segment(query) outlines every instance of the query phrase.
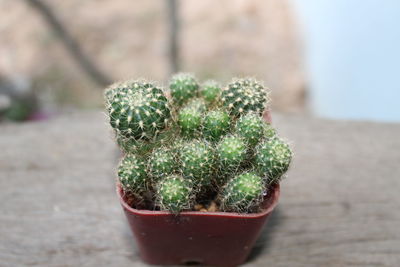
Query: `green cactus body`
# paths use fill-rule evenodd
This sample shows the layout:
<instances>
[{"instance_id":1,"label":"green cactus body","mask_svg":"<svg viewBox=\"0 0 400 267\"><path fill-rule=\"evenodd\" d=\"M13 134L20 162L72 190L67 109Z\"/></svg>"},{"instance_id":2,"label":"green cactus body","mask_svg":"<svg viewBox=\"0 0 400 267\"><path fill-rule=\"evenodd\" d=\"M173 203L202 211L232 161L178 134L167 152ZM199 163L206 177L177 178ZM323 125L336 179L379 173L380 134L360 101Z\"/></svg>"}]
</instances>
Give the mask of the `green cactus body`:
<instances>
[{"instance_id":1,"label":"green cactus body","mask_svg":"<svg viewBox=\"0 0 400 267\"><path fill-rule=\"evenodd\" d=\"M207 109L207 107L205 101L201 98L194 98L190 100L189 101L185 107L188 107L193 108L202 113L204 113Z\"/></svg>"},{"instance_id":2,"label":"green cactus body","mask_svg":"<svg viewBox=\"0 0 400 267\"><path fill-rule=\"evenodd\" d=\"M155 181L162 179L164 177L169 175L173 173L176 168L176 160L174 155L170 149L163 147L159 147L154 150L150 156L148 162L148 168L153 179Z\"/></svg>"},{"instance_id":3,"label":"green cactus body","mask_svg":"<svg viewBox=\"0 0 400 267\"><path fill-rule=\"evenodd\" d=\"M247 146L243 138L236 136L225 136L220 142L217 147L217 153L221 172L230 172L239 168L241 163L246 159Z\"/></svg>"},{"instance_id":4,"label":"green cactus body","mask_svg":"<svg viewBox=\"0 0 400 267\"><path fill-rule=\"evenodd\" d=\"M272 138L265 141L257 145L256 149L255 158L255 162L258 170L260 174L267 177L269 182L272 183L279 181L281 177L288 169L292 156L292 152L289 147L289 145L282 140L278 138Z\"/></svg>"},{"instance_id":5,"label":"green cactus body","mask_svg":"<svg viewBox=\"0 0 400 267\"><path fill-rule=\"evenodd\" d=\"M257 113L251 112L242 116L237 120L235 128L235 132L240 136L244 138L246 142L251 146L249 147L254 147L264 135L265 124L266 124L263 120L261 116L260 117Z\"/></svg>"},{"instance_id":6,"label":"green cactus body","mask_svg":"<svg viewBox=\"0 0 400 267\"><path fill-rule=\"evenodd\" d=\"M171 114L167 100L162 89L146 81L128 81L126 82L116 83L106 90L105 95L106 103L111 125L120 135L126 138L141 139L149 140L155 137L160 131L166 127Z\"/></svg>"},{"instance_id":7,"label":"green cactus body","mask_svg":"<svg viewBox=\"0 0 400 267\"><path fill-rule=\"evenodd\" d=\"M267 123L264 123L263 132L264 139L265 138L270 139L277 138L277 134L275 129L273 128L271 124Z\"/></svg>"},{"instance_id":8,"label":"green cactus body","mask_svg":"<svg viewBox=\"0 0 400 267\"><path fill-rule=\"evenodd\" d=\"M206 114L203 121L203 137L208 140L211 141L216 141L220 140L220 138L228 132L230 127L230 118L227 112L223 110L214 110L207 113Z\"/></svg>"},{"instance_id":9,"label":"green cactus body","mask_svg":"<svg viewBox=\"0 0 400 267\"><path fill-rule=\"evenodd\" d=\"M126 192L139 194L146 191L147 185L147 181L146 166L145 161L133 154L127 154L121 161L118 168L118 177L121 185L124 191Z\"/></svg>"},{"instance_id":10,"label":"green cactus body","mask_svg":"<svg viewBox=\"0 0 400 267\"><path fill-rule=\"evenodd\" d=\"M224 106L235 116L239 116L250 111L253 111L259 114L262 114L268 102L268 92L266 88L260 83L256 80L251 78L244 78L235 80L222 90L221 99Z\"/></svg>"},{"instance_id":11,"label":"green cactus body","mask_svg":"<svg viewBox=\"0 0 400 267\"><path fill-rule=\"evenodd\" d=\"M202 186L206 186L210 185L213 173L215 169L215 157L214 152L211 146L204 142L197 140L184 144L180 153L181 169L184 177L185 177L191 180L197 185Z\"/></svg>"},{"instance_id":12,"label":"green cactus body","mask_svg":"<svg viewBox=\"0 0 400 267\"><path fill-rule=\"evenodd\" d=\"M221 87L216 81L210 80L204 83L202 87L201 94L205 101L210 105L214 103L218 102L219 99L221 94Z\"/></svg>"},{"instance_id":13,"label":"green cactus body","mask_svg":"<svg viewBox=\"0 0 400 267\"><path fill-rule=\"evenodd\" d=\"M181 130L181 135L187 137L191 137L198 136L200 133L201 124L202 120L202 114L199 110L194 107L190 106L189 106L180 110L178 116L178 124Z\"/></svg>"},{"instance_id":14,"label":"green cactus body","mask_svg":"<svg viewBox=\"0 0 400 267\"><path fill-rule=\"evenodd\" d=\"M174 213L177 213L183 210L191 208L193 203L194 191L192 185L190 181L180 176L176 175L171 175L160 181L157 186L157 199L158 205L161 210L168 210Z\"/></svg>"},{"instance_id":15,"label":"green cactus body","mask_svg":"<svg viewBox=\"0 0 400 267\"><path fill-rule=\"evenodd\" d=\"M227 182L227 183L224 187L220 196L221 201L221 205L224 210L235 211L240 212L244 211L248 211L251 207L258 204L262 200L264 189L264 183L262 178L256 174L252 172L246 172L235 177Z\"/></svg>"},{"instance_id":16,"label":"green cactus body","mask_svg":"<svg viewBox=\"0 0 400 267\"><path fill-rule=\"evenodd\" d=\"M180 106L187 102L190 99L194 97L198 94L199 88L199 86L195 78L192 74L184 73L180 73L176 74L171 78L169 86L172 98L174 103Z\"/></svg>"}]
</instances>

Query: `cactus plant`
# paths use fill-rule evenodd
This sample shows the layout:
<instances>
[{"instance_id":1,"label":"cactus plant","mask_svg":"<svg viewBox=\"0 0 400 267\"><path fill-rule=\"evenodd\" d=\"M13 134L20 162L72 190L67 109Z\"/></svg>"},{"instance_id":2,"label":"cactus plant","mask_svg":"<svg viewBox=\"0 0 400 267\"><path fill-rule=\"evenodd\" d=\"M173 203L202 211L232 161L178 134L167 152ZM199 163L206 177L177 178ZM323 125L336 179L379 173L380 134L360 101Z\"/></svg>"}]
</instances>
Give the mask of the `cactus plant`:
<instances>
[{"instance_id":1,"label":"cactus plant","mask_svg":"<svg viewBox=\"0 0 400 267\"><path fill-rule=\"evenodd\" d=\"M160 131L165 128L170 117L170 111L167 99L162 89L146 81L128 81L115 84L108 88L105 93L106 104L111 126L116 130L118 134L126 138L131 138L136 140L141 139L151 139L157 135Z\"/></svg>"},{"instance_id":2,"label":"cactus plant","mask_svg":"<svg viewBox=\"0 0 400 267\"><path fill-rule=\"evenodd\" d=\"M222 91L221 99L224 106L235 116L239 116L250 111L253 111L259 114L263 112L268 102L269 98L269 92L261 83L256 80L252 78L243 78L234 80L225 88Z\"/></svg>"},{"instance_id":3,"label":"cactus plant","mask_svg":"<svg viewBox=\"0 0 400 267\"><path fill-rule=\"evenodd\" d=\"M227 182L222 191L220 197L221 205L224 210L241 212L241 211L250 209L252 206L256 206L263 198L263 193L265 189L263 179L254 172L246 172L236 176L232 179Z\"/></svg>"},{"instance_id":4,"label":"cactus plant","mask_svg":"<svg viewBox=\"0 0 400 267\"><path fill-rule=\"evenodd\" d=\"M210 186L212 177L215 167L215 155L213 150L211 146L206 142L201 141L197 140L194 140L183 145L180 155L181 168L183 176L193 181L197 185L206 186Z\"/></svg>"},{"instance_id":5,"label":"cactus plant","mask_svg":"<svg viewBox=\"0 0 400 267\"><path fill-rule=\"evenodd\" d=\"M216 81L212 80L208 80L203 84L202 89L200 92L205 101L210 105L215 103L218 102L219 99L221 94L221 87Z\"/></svg>"},{"instance_id":6,"label":"cactus plant","mask_svg":"<svg viewBox=\"0 0 400 267\"><path fill-rule=\"evenodd\" d=\"M279 138L271 138L273 139L268 139L261 143L256 147L255 160L258 171L261 175L266 175L270 183L278 182L282 176L288 169L292 156L292 152L289 147L289 145Z\"/></svg>"},{"instance_id":7,"label":"cactus plant","mask_svg":"<svg viewBox=\"0 0 400 267\"><path fill-rule=\"evenodd\" d=\"M179 73L177 74L176 74L171 78L169 86L171 94L172 99L174 103L175 104L179 106L183 105L185 103L190 99L194 97L198 94L199 88L199 87L198 83L193 75L188 73Z\"/></svg>"},{"instance_id":8,"label":"cactus plant","mask_svg":"<svg viewBox=\"0 0 400 267\"><path fill-rule=\"evenodd\" d=\"M175 157L173 153L169 148L163 147L159 147L155 149L154 149L151 155L148 160L148 168L150 173L152 177L155 181L162 179L162 178L171 174L175 171L176 167L176 161Z\"/></svg>"},{"instance_id":9,"label":"cactus plant","mask_svg":"<svg viewBox=\"0 0 400 267\"><path fill-rule=\"evenodd\" d=\"M178 124L181 130L181 134L184 136L188 137L192 137L199 134L200 132L201 123L202 117L202 112L197 107L188 105L190 106L183 108L179 111L178 118Z\"/></svg>"},{"instance_id":10,"label":"cactus plant","mask_svg":"<svg viewBox=\"0 0 400 267\"><path fill-rule=\"evenodd\" d=\"M259 141L263 136L265 127L265 123L262 118L257 114L253 112L249 112L241 117L237 120L235 128L235 132L240 136L243 137L249 146L254 147Z\"/></svg>"},{"instance_id":11,"label":"cactus plant","mask_svg":"<svg viewBox=\"0 0 400 267\"><path fill-rule=\"evenodd\" d=\"M161 88L142 79L113 84L104 92L110 124L114 130L117 142L125 154L118 167L118 177L124 193L133 195L132 199L145 200L135 207L152 209L156 207L176 213L194 208L195 204L208 205L220 203L220 209L226 211L253 212L262 198L262 194L270 183L277 183L290 165L292 153L287 144L278 137L274 128L263 120L261 114L268 101L268 93L259 81L249 78L236 79L223 90L214 80L204 83L200 92L198 84L193 75L182 73L172 76L170 84L172 106Z\"/></svg>"},{"instance_id":12,"label":"cactus plant","mask_svg":"<svg viewBox=\"0 0 400 267\"><path fill-rule=\"evenodd\" d=\"M144 160L133 154L127 154L120 162L118 169L118 177L121 185L125 192L133 193L136 194L140 194L146 191L147 187L147 183L146 164Z\"/></svg>"},{"instance_id":13,"label":"cactus plant","mask_svg":"<svg viewBox=\"0 0 400 267\"><path fill-rule=\"evenodd\" d=\"M181 176L177 175L171 175L160 181L157 186L157 203L161 210L168 210L174 213L177 213L183 210L191 208L193 204L194 192L191 182Z\"/></svg>"},{"instance_id":14,"label":"cactus plant","mask_svg":"<svg viewBox=\"0 0 400 267\"><path fill-rule=\"evenodd\" d=\"M236 136L225 136L220 142L217 147L217 151L218 159L220 165L220 169L224 172L230 172L234 170L239 169L241 164L246 158L247 146L243 138Z\"/></svg>"},{"instance_id":15,"label":"cactus plant","mask_svg":"<svg viewBox=\"0 0 400 267\"><path fill-rule=\"evenodd\" d=\"M220 140L220 138L228 132L230 127L230 118L227 112L223 110L213 110L206 113L206 114L204 118L203 125L203 134L204 138L210 141L216 141Z\"/></svg>"},{"instance_id":16,"label":"cactus plant","mask_svg":"<svg viewBox=\"0 0 400 267\"><path fill-rule=\"evenodd\" d=\"M188 101L187 105L184 107L190 107L195 109L202 113L204 113L207 109L206 103L205 103L204 99L200 98L192 98L192 99Z\"/></svg>"}]
</instances>

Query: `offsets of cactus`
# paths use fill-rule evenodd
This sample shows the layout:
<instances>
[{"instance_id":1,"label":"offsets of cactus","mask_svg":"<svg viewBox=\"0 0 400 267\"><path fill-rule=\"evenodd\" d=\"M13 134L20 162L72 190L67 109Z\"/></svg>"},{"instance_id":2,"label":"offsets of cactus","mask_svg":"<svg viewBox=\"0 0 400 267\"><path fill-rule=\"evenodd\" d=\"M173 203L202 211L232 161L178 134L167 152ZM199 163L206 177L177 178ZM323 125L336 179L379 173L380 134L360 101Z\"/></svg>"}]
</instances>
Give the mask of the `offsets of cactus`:
<instances>
[{"instance_id":1,"label":"offsets of cactus","mask_svg":"<svg viewBox=\"0 0 400 267\"><path fill-rule=\"evenodd\" d=\"M155 83L142 80L136 80L117 83L105 90L106 108L117 142L123 153L117 172L120 185L125 195L135 197L141 204L146 203L148 209L166 210L176 214L183 211L198 210L207 210L207 206L217 206L219 211L240 212L257 212L261 207L261 203L272 187L282 179L289 167L292 157L292 152L288 145L270 124L263 119L262 114L269 106L269 90L260 82L253 78L234 79L224 87L215 81L207 81L201 84L192 74L178 73L170 79L168 89L164 89Z\"/></svg>"}]
</instances>

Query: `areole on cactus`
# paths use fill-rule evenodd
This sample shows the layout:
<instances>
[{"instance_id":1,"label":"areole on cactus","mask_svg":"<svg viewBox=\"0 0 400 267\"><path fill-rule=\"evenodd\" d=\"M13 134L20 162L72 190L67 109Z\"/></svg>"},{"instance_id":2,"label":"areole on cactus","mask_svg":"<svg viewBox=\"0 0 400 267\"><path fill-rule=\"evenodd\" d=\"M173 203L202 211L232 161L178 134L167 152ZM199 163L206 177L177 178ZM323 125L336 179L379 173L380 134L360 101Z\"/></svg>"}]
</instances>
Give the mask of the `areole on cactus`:
<instances>
[{"instance_id":1,"label":"areole on cactus","mask_svg":"<svg viewBox=\"0 0 400 267\"><path fill-rule=\"evenodd\" d=\"M106 105L111 126L114 130L118 143L125 154L118 168L119 181L125 193L139 196L146 193L146 202L153 200L149 207L172 212L176 214L184 210L193 210L197 203L220 203L219 209L223 211L246 212L257 212L257 207L272 183L278 183L288 168L293 154L289 147L277 134L274 128L262 119L263 108L268 108L269 92L260 82L251 78L236 79L221 90L221 86L215 81L204 82L201 87L192 74L182 73L172 76L169 86L171 99L167 98L164 89L141 79L118 83L111 86L105 92Z\"/></svg>"}]
</instances>

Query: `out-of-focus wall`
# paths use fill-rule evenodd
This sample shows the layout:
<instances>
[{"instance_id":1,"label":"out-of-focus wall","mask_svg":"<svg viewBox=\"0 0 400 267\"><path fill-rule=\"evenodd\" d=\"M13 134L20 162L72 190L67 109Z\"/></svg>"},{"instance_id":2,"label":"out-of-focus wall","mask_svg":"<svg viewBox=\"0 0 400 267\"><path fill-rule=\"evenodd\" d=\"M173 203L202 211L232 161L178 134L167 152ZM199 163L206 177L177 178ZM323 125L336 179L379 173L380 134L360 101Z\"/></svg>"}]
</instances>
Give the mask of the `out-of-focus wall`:
<instances>
[{"instance_id":1,"label":"out-of-focus wall","mask_svg":"<svg viewBox=\"0 0 400 267\"><path fill-rule=\"evenodd\" d=\"M291 12L287 1L263 0L205 0L201 1L187 0L178 2L181 22L181 30L179 39L181 70L195 72L200 79L214 78L226 83L234 75L253 75L262 80L273 90L273 107L285 111L298 111L303 109L304 85L297 40ZM59 1L41 0L48 4L81 45L83 49L94 61L98 67L116 80L134 77L146 77L166 83L168 72L168 50L166 1L94 0L81 1L77 0ZM55 35L51 32L38 13L23 1L0 0L0 73L4 76L11 77L24 76L31 80L33 87L44 95L45 102L65 103L88 107L102 103L101 91L86 76L70 57Z\"/></svg>"},{"instance_id":2,"label":"out-of-focus wall","mask_svg":"<svg viewBox=\"0 0 400 267\"><path fill-rule=\"evenodd\" d=\"M387 0L383 1L369 0L293 0L295 14L299 17L305 45L305 60L307 68L307 75L310 88L310 102L313 113L320 116L338 119L357 119L400 122L399 100L400 96L399 70L400 54L400 0Z\"/></svg>"}]
</instances>

